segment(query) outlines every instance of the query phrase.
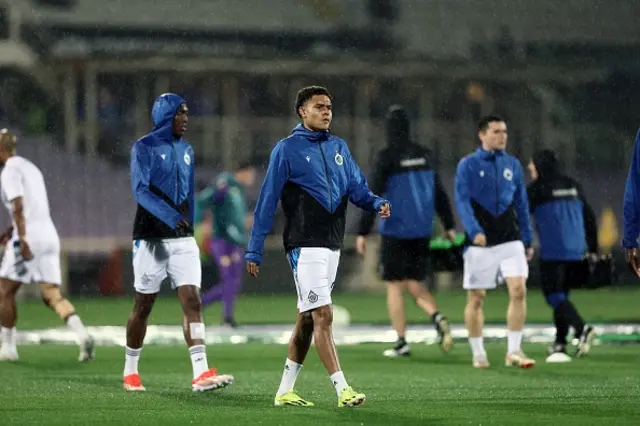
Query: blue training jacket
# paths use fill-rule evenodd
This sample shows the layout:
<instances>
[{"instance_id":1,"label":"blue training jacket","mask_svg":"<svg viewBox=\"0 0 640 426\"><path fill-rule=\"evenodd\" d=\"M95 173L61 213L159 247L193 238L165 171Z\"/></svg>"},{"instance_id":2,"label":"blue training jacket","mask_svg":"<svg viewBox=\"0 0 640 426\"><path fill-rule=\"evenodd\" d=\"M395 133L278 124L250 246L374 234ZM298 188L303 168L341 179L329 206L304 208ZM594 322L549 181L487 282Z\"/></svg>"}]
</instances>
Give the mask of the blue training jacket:
<instances>
[{"instance_id":1,"label":"blue training jacket","mask_svg":"<svg viewBox=\"0 0 640 426\"><path fill-rule=\"evenodd\" d=\"M529 207L522 166L516 158L502 151L491 152L480 149L462 159L457 166L455 185L455 204L470 243L479 232L485 234L488 246L521 240L527 248L531 246L533 235L529 213Z\"/></svg>"},{"instance_id":2,"label":"blue training jacket","mask_svg":"<svg viewBox=\"0 0 640 426\"><path fill-rule=\"evenodd\" d=\"M195 178L194 169L194 152L191 146L181 138L176 138L173 134L173 121L179 108L186 101L177 95L168 92L157 98L152 108L153 130L135 143L131 150L131 182L133 194L138 205L134 225L134 239L176 238L193 235ZM184 229L177 229L177 224L185 218L192 226Z\"/></svg>"},{"instance_id":3,"label":"blue training jacket","mask_svg":"<svg viewBox=\"0 0 640 426\"><path fill-rule=\"evenodd\" d=\"M635 141L635 145L626 183L624 195L623 210L623 247L628 248L636 248L639 246L638 241L640 234L640 130L639 128Z\"/></svg>"},{"instance_id":4,"label":"blue training jacket","mask_svg":"<svg viewBox=\"0 0 640 426\"><path fill-rule=\"evenodd\" d=\"M373 194L369 189L367 182L360 169L352 157L345 141L329 132L313 132L298 124L290 136L278 142L272 151L268 168L254 212L254 223L245 259L259 264L262 260L264 241L272 226L274 214L280 200L285 215L284 246L287 251L300 247L324 247L336 250L341 248L345 229L345 217L348 201L365 210L376 211L387 201Z\"/></svg>"}]
</instances>

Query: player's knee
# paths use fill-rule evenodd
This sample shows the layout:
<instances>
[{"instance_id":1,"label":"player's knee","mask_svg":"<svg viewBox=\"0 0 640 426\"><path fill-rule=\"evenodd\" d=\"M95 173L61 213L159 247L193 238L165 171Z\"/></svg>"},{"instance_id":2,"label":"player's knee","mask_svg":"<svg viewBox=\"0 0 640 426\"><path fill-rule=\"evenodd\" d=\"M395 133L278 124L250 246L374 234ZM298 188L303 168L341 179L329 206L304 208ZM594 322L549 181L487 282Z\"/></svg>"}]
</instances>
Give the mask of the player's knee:
<instances>
[{"instance_id":1,"label":"player's knee","mask_svg":"<svg viewBox=\"0 0 640 426\"><path fill-rule=\"evenodd\" d=\"M468 295L468 299L467 304L473 309L481 309L483 305L483 303L486 297L486 292L484 291L470 291Z\"/></svg>"},{"instance_id":2,"label":"player's knee","mask_svg":"<svg viewBox=\"0 0 640 426\"><path fill-rule=\"evenodd\" d=\"M509 290L509 296L511 300L516 301L522 301L525 299L526 295L526 286L524 285L519 285L517 286L512 286Z\"/></svg>"},{"instance_id":3,"label":"player's knee","mask_svg":"<svg viewBox=\"0 0 640 426\"><path fill-rule=\"evenodd\" d=\"M186 297L182 298L182 302L183 312L186 314L199 314L201 310L201 303L200 299L197 294L191 294Z\"/></svg>"},{"instance_id":4,"label":"player's knee","mask_svg":"<svg viewBox=\"0 0 640 426\"><path fill-rule=\"evenodd\" d=\"M555 292L553 293L547 294L546 293L545 298L547 302L551 307L555 309L557 308L563 303L567 300L567 294L563 292Z\"/></svg>"},{"instance_id":5,"label":"player's knee","mask_svg":"<svg viewBox=\"0 0 640 426\"><path fill-rule=\"evenodd\" d=\"M55 285L41 285L41 296L43 301L46 306L54 310L58 316L64 320L75 313L75 308L68 300L61 295L59 287Z\"/></svg>"},{"instance_id":6,"label":"player's knee","mask_svg":"<svg viewBox=\"0 0 640 426\"><path fill-rule=\"evenodd\" d=\"M408 291L413 298L416 299L420 298L423 295L429 291L419 282L414 280L410 280L408 283L407 287Z\"/></svg>"},{"instance_id":7,"label":"player's knee","mask_svg":"<svg viewBox=\"0 0 640 426\"><path fill-rule=\"evenodd\" d=\"M313 322L314 324L312 313L310 312L304 312L300 314L300 322L303 329L308 330L313 328Z\"/></svg>"},{"instance_id":8,"label":"player's knee","mask_svg":"<svg viewBox=\"0 0 640 426\"><path fill-rule=\"evenodd\" d=\"M333 320L333 313L331 307L327 305L328 306L323 306L318 308L314 310L312 314L313 322L314 327L331 327Z\"/></svg>"}]
</instances>

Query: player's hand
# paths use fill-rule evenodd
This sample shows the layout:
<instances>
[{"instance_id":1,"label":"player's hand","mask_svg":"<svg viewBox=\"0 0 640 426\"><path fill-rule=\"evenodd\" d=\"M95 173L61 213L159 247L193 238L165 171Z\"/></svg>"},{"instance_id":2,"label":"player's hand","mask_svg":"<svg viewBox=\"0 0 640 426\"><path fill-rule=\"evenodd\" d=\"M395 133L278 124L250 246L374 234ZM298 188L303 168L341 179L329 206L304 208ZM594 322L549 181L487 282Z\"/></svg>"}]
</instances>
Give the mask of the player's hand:
<instances>
[{"instance_id":1,"label":"player's hand","mask_svg":"<svg viewBox=\"0 0 640 426\"><path fill-rule=\"evenodd\" d=\"M450 229L445 232L445 238L450 241L453 242L455 241L456 237L456 233L455 229Z\"/></svg>"},{"instance_id":2,"label":"player's hand","mask_svg":"<svg viewBox=\"0 0 640 426\"><path fill-rule=\"evenodd\" d=\"M20 239L19 243L20 245L20 252L23 259L27 261L33 259L33 255L28 244L25 239Z\"/></svg>"},{"instance_id":3,"label":"player's hand","mask_svg":"<svg viewBox=\"0 0 640 426\"><path fill-rule=\"evenodd\" d=\"M364 256L366 251L367 240L367 236L358 236L356 240L356 248L357 252L360 256Z\"/></svg>"},{"instance_id":4,"label":"player's hand","mask_svg":"<svg viewBox=\"0 0 640 426\"><path fill-rule=\"evenodd\" d=\"M391 214L391 210L390 205L389 203L385 203L379 208L378 213L381 218L384 219L388 218Z\"/></svg>"},{"instance_id":5,"label":"player's hand","mask_svg":"<svg viewBox=\"0 0 640 426\"><path fill-rule=\"evenodd\" d=\"M627 248L626 251L626 260L629 267L636 277L640 278L640 271L639 267L640 261L638 257L639 253L637 248Z\"/></svg>"},{"instance_id":6,"label":"player's hand","mask_svg":"<svg viewBox=\"0 0 640 426\"><path fill-rule=\"evenodd\" d=\"M535 252L533 248L531 247L530 247L526 249L526 253L527 261L530 262L533 258Z\"/></svg>"},{"instance_id":7,"label":"player's hand","mask_svg":"<svg viewBox=\"0 0 640 426\"><path fill-rule=\"evenodd\" d=\"M485 234L481 233L479 233L474 237L473 241L473 245L481 247L485 247L487 244L486 238Z\"/></svg>"},{"instance_id":8,"label":"player's hand","mask_svg":"<svg viewBox=\"0 0 640 426\"><path fill-rule=\"evenodd\" d=\"M246 265L247 271L253 278L257 278L259 274L259 265L253 262L246 262Z\"/></svg>"},{"instance_id":9,"label":"player's hand","mask_svg":"<svg viewBox=\"0 0 640 426\"><path fill-rule=\"evenodd\" d=\"M11 225L4 233L0 235L0 245L5 245L8 243L12 236L13 232L13 228Z\"/></svg>"},{"instance_id":10,"label":"player's hand","mask_svg":"<svg viewBox=\"0 0 640 426\"><path fill-rule=\"evenodd\" d=\"M177 224L176 228L177 234L180 236L187 236L190 232L192 228L191 224L185 219L183 219Z\"/></svg>"}]
</instances>

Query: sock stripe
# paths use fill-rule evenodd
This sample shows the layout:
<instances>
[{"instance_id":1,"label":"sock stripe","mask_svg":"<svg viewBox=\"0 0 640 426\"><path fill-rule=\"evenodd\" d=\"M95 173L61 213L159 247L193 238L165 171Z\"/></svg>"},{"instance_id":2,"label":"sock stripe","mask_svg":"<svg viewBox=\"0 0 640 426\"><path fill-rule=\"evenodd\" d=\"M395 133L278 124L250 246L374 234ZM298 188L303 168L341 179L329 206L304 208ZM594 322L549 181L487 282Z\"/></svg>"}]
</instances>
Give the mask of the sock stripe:
<instances>
[{"instance_id":1,"label":"sock stripe","mask_svg":"<svg viewBox=\"0 0 640 426\"><path fill-rule=\"evenodd\" d=\"M206 351L206 349L204 345L197 345L189 348L189 353L192 355L205 353Z\"/></svg>"}]
</instances>

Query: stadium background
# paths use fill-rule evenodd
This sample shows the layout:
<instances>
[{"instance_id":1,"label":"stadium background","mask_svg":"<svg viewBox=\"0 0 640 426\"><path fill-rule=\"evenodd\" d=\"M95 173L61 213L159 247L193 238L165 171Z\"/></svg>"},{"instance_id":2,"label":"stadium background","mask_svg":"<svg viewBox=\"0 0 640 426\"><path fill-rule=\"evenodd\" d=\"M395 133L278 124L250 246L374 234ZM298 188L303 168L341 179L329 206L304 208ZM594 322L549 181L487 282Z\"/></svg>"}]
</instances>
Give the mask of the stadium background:
<instances>
[{"instance_id":1,"label":"stadium background","mask_svg":"<svg viewBox=\"0 0 640 426\"><path fill-rule=\"evenodd\" d=\"M0 0L0 127L11 127L19 136L19 153L37 163L47 179L52 215L62 239L65 292L87 312L99 312L92 325L124 325L132 294L131 233L135 204L131 196L128 172L128 155L132 142L150 129L150 108L155 96L170 90L187 98L191 113L187 138L195 148L198 184L205 184L241 160L251 159L262 169L273 144L288 133L297 121L292 105L296 90L307 84L326 85L335 97L333 131L346 139L357 161L368 175L375 152L385 144L383 114L390 104L403 103L410 111L416 141L430 148L451 196L456 162L476 147L475 120L494 111L508 119L510 152L526 163L535 150L546 146L559 152L566 171L580 180L598 217L600 241L604 254L611 253L619 272L616 288L579 293L586 317L591 311L598 321L640 322L629 300L638 295L638 285L625 268L619 233L623 189L638 122L640 31L637 24L640 1L530 0L196 0L178 3L149 0ZM292 322L285 312L293 294L290 274L281 247L282 218L279 214L268 245L260 281L245 281L237 321L249 324ZM350 207L347 238L336 289L337 297L348 307L352 322L387 322L383 288L375 275L375 250L361 263L353 251L353 231L359 213ZM438 274L435 283L441 302L460 323L464 301L459 274ZM37 301L28 287L22 293L20 328L52 326L53 317ZM552 316L533 290L529 317L548 326ZM202 285L207 288L215 281L216 270L207 268ZM176 317L166 303L161 319L171 325ZM425 323L417 311L410 309L410 322ZM498 306L488 319L501 320L504 307ZM7 211L1 209L0 226L11 223ZM530 288L538 286L534 259ZM248 196L255 201L261 178ZM218 323L216 307L206 322Z\"/></svg>"}]
</instances>

